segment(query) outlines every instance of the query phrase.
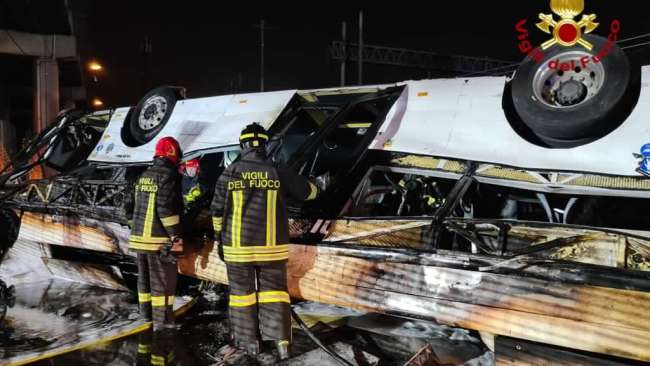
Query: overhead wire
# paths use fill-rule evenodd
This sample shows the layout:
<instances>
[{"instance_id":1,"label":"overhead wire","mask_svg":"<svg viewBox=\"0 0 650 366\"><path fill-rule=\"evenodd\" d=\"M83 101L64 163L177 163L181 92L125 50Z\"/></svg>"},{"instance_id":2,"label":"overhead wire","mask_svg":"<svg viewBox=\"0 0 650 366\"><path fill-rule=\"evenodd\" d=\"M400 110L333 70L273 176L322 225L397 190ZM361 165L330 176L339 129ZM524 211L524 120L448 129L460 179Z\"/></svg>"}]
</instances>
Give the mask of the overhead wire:
<instances>
[{"instance_id":1,"label":"overhead wire","mask_svg":"<svg viewBox=\"0 0 650 366\"><path fill-rule=\"evenodd\" d=\"M513 64L502 66L497 67L466 74L459 76L460 77L467 77L479 75L486 74L497 71L506 72L510 71L508 69L519 65L521 63L513 63ZM623 39L617 41L618 44L627 42L633 40L650 37L650 33L643 34ZM650 45L650 41L644 42L621 47L621 49L627 49Z\"/></svg>"},{"instance_id":2,"label":"overhead wire","mask_svg":"<svg viewBox=\"0 0 650 366\"><path fill-rule=\"evenodd\" d=\"M519 62L507 65L479 71L459 76L460 77L469 77L471 76L483 74L499 70L504 70L503 72L509 68L511 68L519 65L520 63Z\"/></svg>"},{"instance_id":3,"label":"overhead wire","mask_svg":"<svg viewBox=\"0 0 650 366\"><path fill-rule=\"evenodd\" d=\"M625 38L625 39L618 40L617 43L621 43L636 39L642 38L650 36L650 33L646 33L641 35Z\"/></svg>"},{"instance_id":4,"label":"overhead wire","mask_svg":"<svg viewBox=\"0 0 650 366\"><path fill-rule=\"evenodd\" d=\"M650 44L650 40L649 42L645 42L631 45L629 46L621 47L621 49L626 50L624 49L634 48L642 46L648 45Z\"/></svg>"}]
</instances>

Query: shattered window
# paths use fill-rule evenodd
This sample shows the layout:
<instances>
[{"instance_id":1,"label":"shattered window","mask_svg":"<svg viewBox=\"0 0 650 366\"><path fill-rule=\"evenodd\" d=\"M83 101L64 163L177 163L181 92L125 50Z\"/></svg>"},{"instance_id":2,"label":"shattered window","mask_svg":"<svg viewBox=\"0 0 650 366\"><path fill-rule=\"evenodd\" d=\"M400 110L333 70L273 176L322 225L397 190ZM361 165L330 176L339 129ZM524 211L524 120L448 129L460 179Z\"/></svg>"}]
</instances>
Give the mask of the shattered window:
<instances>
[{"instance_id":1,"label":"shattered window","mask_svg":"<svg viewBox=\"0 0 650 366\"><path fill-rule=\"evenodd\" d=\"M432 177L403 170L396 171L390 168L374 168L362 182L353 198L351 208L346 215L362 217L393 216L429 216L434 214L441 205L445 202L445 198L455 183L455 180Z\"/></svg>"},{"instance_id":2,"label":"shattered window","mask_svg":"<svg viewBox=\"0 0 650 366\"><path fill-rule=\"evenodd\" d=\"M650 204L649 199L639 198L598 196L592 195L577 195L537 192L529 190L485 184L478 184L476 190L467 194L466 201L473 206L473 217L483 219L502 219L583 225L587 226L637 230L647 230L647 223L650 218L645 208Z\"/></svg>"},{"instance_id":3,"label":"shattered window","mask_svg":"<svg viewBox=\"0 0 650 366\"><path fill-rule=\"evenodd\" d=\"M311 136L320 129L321 125L333 111L316 107L307 107L300 110L286 128L283 133L281 146L275 158L284 163L288 162L291 157L308 139Z\"/></svg>"}]
</instances>

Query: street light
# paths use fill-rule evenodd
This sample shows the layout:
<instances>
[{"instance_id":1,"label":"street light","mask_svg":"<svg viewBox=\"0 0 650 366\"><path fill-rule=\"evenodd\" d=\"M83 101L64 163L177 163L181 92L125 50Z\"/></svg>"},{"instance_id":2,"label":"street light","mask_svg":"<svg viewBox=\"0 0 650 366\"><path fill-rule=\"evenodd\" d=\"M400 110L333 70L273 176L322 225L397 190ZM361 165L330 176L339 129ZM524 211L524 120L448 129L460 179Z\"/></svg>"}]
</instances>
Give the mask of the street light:
<instances>
[{"instance_id":1,"label":"street light","mask_svg":"<svg viewBox=\"0 0 650 366\"><path fill-rule=\"evenodd\" d=\"M103 65L96 60L92 60L87 63L87 69L90 75L91 75L94 82L98 82L98 75L102 74L104 72L104 68Z\"/></svg>"},{"instance_id":2,"label":"street light","mask_svg":"<svg viewBox=\"0 0 650 366\"><path fill-rule=\"evenodd\" d=\"M98 61L94 60L93 60L88 63L88 68L91 73L95 73L99 72L103 70L103 65L101 65Z\"/></svg>"},{"instance_id":3,"label":"street light","mask_svg":"<svg viewBox=\"0 0 650 366\"><path fill-rule=\"evenodd\" d=\"M96 97L94 99L93 97L92 103L91 101L93 107L98 108L100 108L104 106L104 103L100 98Z\"/></svg>"}]
</instances>

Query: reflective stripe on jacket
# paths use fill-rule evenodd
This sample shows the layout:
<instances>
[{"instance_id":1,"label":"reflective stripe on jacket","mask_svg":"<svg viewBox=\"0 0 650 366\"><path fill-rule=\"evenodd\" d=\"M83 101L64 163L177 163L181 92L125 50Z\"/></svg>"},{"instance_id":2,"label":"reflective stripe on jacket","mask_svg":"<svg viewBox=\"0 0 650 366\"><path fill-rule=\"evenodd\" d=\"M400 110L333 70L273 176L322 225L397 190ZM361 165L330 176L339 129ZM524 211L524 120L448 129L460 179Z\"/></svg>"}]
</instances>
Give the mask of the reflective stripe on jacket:
<instances>
[{"instance_id":1,"label":"reflective stripe on jacket","mask_svg":"<svg viewBox=\"0 0 650 366\"><path fill-rule=\"evenodd\" d=\"M156 158L153 165L149 168L136 180L131 232L129 243L129 249L144 251L155 251L159 249L170 241L170 237L181 234L180 214L182 213L182 201L180 185L180 175L169 161L163 158Z\"/></svg>"},{"instance_id":2,"label":"reflective stripe on jacket","mask_svg":"<svg viewBox=\"0 0 650 366\"><path fill-rule=\"evenodd\" d=\"M306 179L286 167L276 165L259 152L253 151L244 152L239 160L230 165L218 179L212 204L213 223L216 235L220 235L225 261L233 263L260 263L284 260L288 259L289 229L286 196L299 201L314 199L318 193L317 187Z\"/></svg>"}]
</instances>

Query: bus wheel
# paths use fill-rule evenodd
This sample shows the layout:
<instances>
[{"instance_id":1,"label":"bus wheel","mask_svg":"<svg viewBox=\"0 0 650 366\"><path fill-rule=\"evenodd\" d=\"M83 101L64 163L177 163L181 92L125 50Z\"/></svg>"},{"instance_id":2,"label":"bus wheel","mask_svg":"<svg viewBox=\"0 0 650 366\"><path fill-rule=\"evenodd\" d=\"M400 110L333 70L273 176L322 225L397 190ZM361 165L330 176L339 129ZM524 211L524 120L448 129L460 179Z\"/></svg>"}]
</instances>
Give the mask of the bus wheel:
<instances>
[{"instance_id":1,"label":"bus wheel","mask_svg":"<svg viewBox=\"0 0 650 366\"><path fill-rule=\"evenodd\" d=\"M131 114L129 121L129 131L132 138L137 144L142 145L152 140L163 128L169 119L177 100L184 98L184 89L165 86L153 89L142 98Z\"/></svg>"},{"instance_id":2,"label":"bus wheel","mask_svg":"<svg viewBox=\"0 0 650 366\"><path fill-rule=\"evenodd\" d=\"M640 90L640 67L633 67L621 48L602 37L591 35L583 35L584 39L593 45L591 51L579 44L569 47L555 45L543 52L544 57L540 60L528 58L519 66L511 83L511 102L522 123L534 135L534 139L549 147L561 148L581 145L603 137L621 125L635 106Z\"/></svg>"}]
</instances>

